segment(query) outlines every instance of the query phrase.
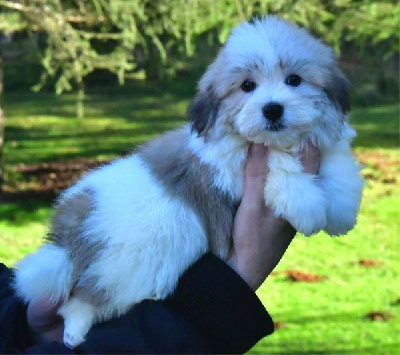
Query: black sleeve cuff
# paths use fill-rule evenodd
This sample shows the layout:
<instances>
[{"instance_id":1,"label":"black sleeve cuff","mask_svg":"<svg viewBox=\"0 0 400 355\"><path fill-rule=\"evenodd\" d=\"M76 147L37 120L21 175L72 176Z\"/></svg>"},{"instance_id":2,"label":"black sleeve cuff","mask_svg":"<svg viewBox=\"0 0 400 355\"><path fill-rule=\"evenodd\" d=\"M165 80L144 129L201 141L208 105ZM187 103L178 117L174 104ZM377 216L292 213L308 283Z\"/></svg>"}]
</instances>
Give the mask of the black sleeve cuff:
<instances>
[{"instance_id":1,"label":"black sleeve cuff","mask_svg":"<svg viewBox=\"0 0 400 355\"><path fill-rule=\"evenodd\" d=\"M166 301L180 311L190 323L196 327L206 338L210 343L215 353L244 353L256 344L259 340L273 332L274 328L272 320L259 299L239 275L234 272L226 263L211 254L205 254L181 277L175 293Z\"/></svg>"},{"instance_id":2,"label":"black sleeve cuff","mask_svg":"<svg viewBox=\"0 0 400 355\"><path fill-rule=\"evenodd\" d=\"M16 349L23 350L32 345L33 341L30 335L30 329L27 322L26 315L26 306L16 295L11 285L13 278L13 272L4 265L0 263L0 330L1 334L0 341L0 353L5 353L14 351Z\"/></svg>"}]
</instances>

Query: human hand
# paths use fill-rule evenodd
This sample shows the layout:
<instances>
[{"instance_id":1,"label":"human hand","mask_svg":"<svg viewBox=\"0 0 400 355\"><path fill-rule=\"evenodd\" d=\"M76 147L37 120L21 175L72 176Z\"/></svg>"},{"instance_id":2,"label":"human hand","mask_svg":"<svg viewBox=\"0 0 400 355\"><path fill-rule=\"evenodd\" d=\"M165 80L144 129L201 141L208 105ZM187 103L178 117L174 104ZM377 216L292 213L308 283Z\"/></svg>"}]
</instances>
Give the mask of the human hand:
<instances>
[{"instance_id":1,"label":"human hand","mask_svg":"<svg viewBox=\"0 0 400 355\"><path fill-rule=\"evenodd\" d=\"M59 343L63 343L64 322L62 317L58 315L57 311L61 304L61 301L57 303L51 303L46 300L36 300L29 303L27 310L27 322L31 329L33 334L39 342L54 341Z\"/></svg>"},{"instance_id":2,"label":"human hand","mask_svg":"<svg viewBox=\"0 0 400 355\"><path fill-rule=\"evenodd\" d=\"M257 144L252 144L249 149L248 159L245 170L245 176L243 196L234 220L233 237L233 245L228 257L227 262L246 282L253 290L257 290L262 283L279 262L293 238L296 232L292 226L284 219L275 217L271 209L265 206L264 195L265 180L268 174L267 162L268 150L264 146ZM309 142L301 153L301 160L305 172L312 174L318 174L320 162L320 152Z\"/></svg>"}]
</instances>

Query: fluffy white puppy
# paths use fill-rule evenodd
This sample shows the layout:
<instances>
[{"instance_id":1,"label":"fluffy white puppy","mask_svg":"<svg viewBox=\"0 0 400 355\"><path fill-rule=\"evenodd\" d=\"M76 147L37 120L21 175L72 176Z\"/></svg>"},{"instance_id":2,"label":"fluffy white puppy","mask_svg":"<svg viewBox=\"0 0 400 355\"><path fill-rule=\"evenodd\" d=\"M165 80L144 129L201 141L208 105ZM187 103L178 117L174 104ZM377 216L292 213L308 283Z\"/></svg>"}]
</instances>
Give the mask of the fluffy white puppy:
<instances>
[{"instance_id":1,"label":"fluffy white puppy","mask_svg":"<svg viewBox=\"0 0 400 355\"><path fill-rule=\"evenodd\" d=\"M189 109L190 125L168 133L138 149L135 154L94 171L62 194L57 203L47 244L18 264L15 283L18 292L26 302L39 298L65 301L59 312L65 319L64 343L72 347L80 343L93 323L121 314L143 299L164 298L173 291L180 276L192 263L208 250L223 258L228 254L233 218L242 194L244 166L249 143L256 142L269 146L269 174L265 188L265 202L280 216L288 220L297 230L309 235L324 229L330 235L346 234L355 225L363 185L357 164L351 154L349 142L355 134L346 121L349 109L347 81L338 67L333 51L305 31L274 17L244 23L234 29L227 42L199 82L198 93ZM321 150L322 160L318 177L303 173L298 153L308 139Z\"/></svg>"}]
</instances>

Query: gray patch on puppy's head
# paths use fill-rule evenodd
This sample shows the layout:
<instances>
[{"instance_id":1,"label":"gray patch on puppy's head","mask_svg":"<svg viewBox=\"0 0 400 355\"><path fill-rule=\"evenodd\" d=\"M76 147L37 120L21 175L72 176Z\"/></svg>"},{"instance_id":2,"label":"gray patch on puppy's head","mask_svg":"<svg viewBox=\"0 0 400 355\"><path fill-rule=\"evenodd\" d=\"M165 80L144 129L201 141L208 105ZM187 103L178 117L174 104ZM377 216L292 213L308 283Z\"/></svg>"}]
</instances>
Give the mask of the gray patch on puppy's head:
<instances>
[{"instance_id":1,"label":"gray patch on puppy's head","mask_svg":"<svg viewBox=\"0 0 400 355\"><path fill-rule=\"evenodd\" d=\"M210 85L205 92L201 91L197 94L188 109L188 118L191 123L191 127L192 131L196 131L199 136L204 136L214 125L216 121L218 115L219 105L219 101L214 93L213 89Z\"/></svg>"},{"instance_id":2,"label":"gray patch on puppy's head","mask_svg":"<svg viewBox=\"0 0 400 355\"><path fill-rule=\"evenodd\" d=\"M342 112L346 115L350 110L350 102L349 87L349 83L345 76L339 69L335 68L335 69L331 71L331 75L328 79L325 87L325 91L332 102L333 101L336 105L338 105Z\"/></svg>"}]
</instances>

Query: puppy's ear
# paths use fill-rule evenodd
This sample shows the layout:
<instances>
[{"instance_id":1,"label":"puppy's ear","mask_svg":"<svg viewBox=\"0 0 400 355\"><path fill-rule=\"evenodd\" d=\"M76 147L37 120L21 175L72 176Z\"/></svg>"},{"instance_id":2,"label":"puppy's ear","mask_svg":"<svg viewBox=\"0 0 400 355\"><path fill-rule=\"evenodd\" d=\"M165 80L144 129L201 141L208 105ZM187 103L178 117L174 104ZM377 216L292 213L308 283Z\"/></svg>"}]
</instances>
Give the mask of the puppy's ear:
<instances>
[{"instance_id":1,"label":"puppy's ear","mask_svg":"<svg viewBox=\"0 0 400 355\"><path fill-rule=\"evenodd\" d=\"M330 79L329 79L325 90L331 100L336 104L338 104L344 114L347 114L350 110L350 102L349 87L349 83L345 76L339 70L335 70L335 71L331 73Z\"/></svg>"},{"instance_id":2,"label":"puppy's ear","mask_svg":"<svg viewBox=\"0 0 400 355\"><path fill-rule=\"evenodd\" d=\"M219 102L216 97L211 88L210 88L204 92L199 92L194 99L190 105L188 109L188 118L191 123L191 127L192 131L196 131L199 136L205 135L210 129L214 125L217 118L219 106Z\"/></svg>"}]
</instances>

